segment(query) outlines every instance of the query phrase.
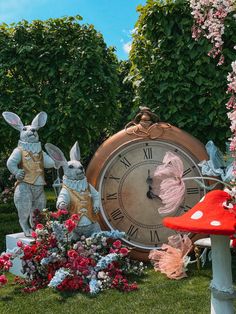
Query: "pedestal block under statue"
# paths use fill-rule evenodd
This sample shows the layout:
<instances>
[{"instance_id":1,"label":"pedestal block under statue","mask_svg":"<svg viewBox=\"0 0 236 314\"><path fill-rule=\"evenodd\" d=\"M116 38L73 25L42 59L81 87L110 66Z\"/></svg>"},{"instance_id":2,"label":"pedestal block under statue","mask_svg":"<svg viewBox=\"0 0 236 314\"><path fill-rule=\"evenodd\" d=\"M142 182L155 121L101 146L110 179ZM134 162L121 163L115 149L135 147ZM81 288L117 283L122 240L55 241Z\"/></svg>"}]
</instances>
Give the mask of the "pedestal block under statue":
<instances>
[{"instance_id":1,"label":"pedestal block under statue","mask_svg":"<svg viewBox=\"0 0 236 314\"><path fill-rule=\"evenodd\" d=\"M45 147L48 153L55 162L56 168L62 167L64 172L62 188L57 200L57 209L67 209L70 214L80 214L80 219L77 227L73 232L73 236L74 240L78 239L82 235L89 237L93 233L101 231L100 226L97 221L97 214L100 209L100 201L99 194L92 185L87 182L84 169L80 161L80 151L78 143L76 142L70 151L70 161L67 161L62 151L54 145L47 143Z\"/></svg>"},{"instance_id":2,"label":"pedestal block under statue","mask_svg":"<svg viewBox=\"0 0 236 314\"><path fill-rule=\"evenodd\" d=\"M54 167L54 162L42 149L37 130L44 126L47 120L47 115L45 112L41 112L35 117L30 125L24 126L19 116L11 112L4 112L3 116L7 123L20 132L20 140L18 141L18 145L11 154L7 162L7 166L10 172L14 175L17 180L15 187L14 198L14 202L18 212L19 220L20 225L26 237L31 235L33 224L33 213L35 209L41 210L46 207L46 199L44 191L45 180L44 177L44 168L50 168Z\"/></svg>"}]
</instances>

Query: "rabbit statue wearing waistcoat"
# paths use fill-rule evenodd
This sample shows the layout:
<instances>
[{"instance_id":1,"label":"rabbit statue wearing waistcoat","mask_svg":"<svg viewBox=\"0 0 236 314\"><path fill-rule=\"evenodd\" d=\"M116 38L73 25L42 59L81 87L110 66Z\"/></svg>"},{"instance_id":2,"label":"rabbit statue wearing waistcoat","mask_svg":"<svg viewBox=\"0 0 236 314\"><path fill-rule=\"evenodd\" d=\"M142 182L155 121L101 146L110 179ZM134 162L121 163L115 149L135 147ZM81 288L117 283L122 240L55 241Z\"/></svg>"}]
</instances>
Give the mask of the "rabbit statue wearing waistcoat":
<instances>
[{"instance_id":1,"label":"rabbit statue wearing waistcoat","mask_svg":"<svg viewBox=\"0 0 236 314\"><path fill-rule=\"evenodd\" d=\"M33 211L37 209L41 210L46 207L46 199L44 191L45 180L44 177L44 168L50 168L54 167L54 162L46 153L42 151L41 145L37 131L46 124L47 119L47 115L45 112L41 112L35 117L30 125L24 126L17 114L10 112L3 112L3 116L7 123L20 132L20 140L18 141L18 145L14 150L8 159L7 166L10 172L14 175L17 180L14 195L14 202L18 212L19 220L20 225L26 237L31 235L33 224Z\"/></svg>"},{"instance_id":2,"label":"rabbit statue wearing waistcoat","mask_svg":"<svg viewBox=\"0 0 236 314\"><path fill-rule=\"evenodd\" d=\"M73 239L76 240L83 235L87 237L91 236L93 233L101 231L100 226L97 221L96 215L100 209L100 201L99 194L92 185L87 182L84 169L80 161L80 151L78 143L76 141L70 152L70 161L67 161L60 149L54 145L47 143L45 147L48 153L54 161L57 168L62 167L64 172L62 188L57 200L57 209L67 209L71 215L75 213L80 215L80 219L77 228L73 232Z\"/></svg>"}]
</instances>

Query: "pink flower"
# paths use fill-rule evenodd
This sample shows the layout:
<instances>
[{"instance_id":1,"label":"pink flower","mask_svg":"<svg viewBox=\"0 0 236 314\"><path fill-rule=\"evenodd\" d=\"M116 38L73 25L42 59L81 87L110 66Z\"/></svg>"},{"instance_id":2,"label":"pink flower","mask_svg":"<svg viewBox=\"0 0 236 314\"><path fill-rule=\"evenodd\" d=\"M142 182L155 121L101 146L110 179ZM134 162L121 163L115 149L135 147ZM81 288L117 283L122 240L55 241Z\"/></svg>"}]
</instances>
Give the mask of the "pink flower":
<instances>
[{"instance_id":1,"label":"pink flower","mask_svg":"<svg viewBox=\"0 0 236 314\"><path fill-rule=\"evenodd\" d=\"M0 286L1 286L5 285L8 281L5 275L0 275Z\"/></svg>"},{"instance_id":2,"label":"pink flower","mask_svg":"<svg viewBox=\"0 0 236 314\"><path fill-rule=\"evenodd\" d=\"M73 231L75 228L77 224L71 219L67 219L69 220L66 220L64 224L67 229L69 233Z\"/></svg>"},{"instance_id":3,"label":"pink flower","mask_svg":"<svg viewBox=\"0 0 236 314\"><path fill-rule=\"evenodd\" d=\"M122 244L120 240L115 240L117 241L113 242L113 247L116 249L122 248L121 247Z\"/></svg>"}]
</instances>

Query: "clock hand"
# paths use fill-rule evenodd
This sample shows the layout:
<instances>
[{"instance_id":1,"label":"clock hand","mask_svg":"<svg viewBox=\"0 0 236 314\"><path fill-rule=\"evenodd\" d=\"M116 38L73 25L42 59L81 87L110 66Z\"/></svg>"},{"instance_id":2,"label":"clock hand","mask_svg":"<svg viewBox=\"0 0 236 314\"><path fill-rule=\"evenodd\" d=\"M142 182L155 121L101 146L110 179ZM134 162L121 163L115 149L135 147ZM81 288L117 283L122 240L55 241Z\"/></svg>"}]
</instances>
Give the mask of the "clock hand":
<instances>
[{"instance_id":1,"label":"clock hand","mask_svg":"<svg viewBox=\"0 0 236 314\"><path fill-rule=\"evenodd\" d=\"M146 196L150 199L152 199L157 198L161 200L161 198L157 195L152 192L152 185L151 187L153 180L150 175L150 171L148 168L148 176L146 180L146 184L147 183L149 188L146 194Z\"/></svg>"}]
</instances>

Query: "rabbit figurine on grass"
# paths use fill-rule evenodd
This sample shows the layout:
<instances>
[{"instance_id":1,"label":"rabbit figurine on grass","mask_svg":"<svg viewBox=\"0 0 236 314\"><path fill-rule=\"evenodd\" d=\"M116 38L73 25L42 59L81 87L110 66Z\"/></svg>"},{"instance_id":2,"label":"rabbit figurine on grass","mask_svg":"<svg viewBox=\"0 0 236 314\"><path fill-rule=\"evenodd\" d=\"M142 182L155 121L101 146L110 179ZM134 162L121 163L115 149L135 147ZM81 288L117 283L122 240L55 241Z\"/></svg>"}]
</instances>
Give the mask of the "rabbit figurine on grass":
<instances>
[{"instance_id":1,"label":"rabbit figurine on grass","mask_svg":"<svg viewBox=\"0 0 236 314\"><path fill-rule=\"evenodd\" d=\"M49 143L46 144L45 147L48 153L54 161L56 168L63 167L64 174L62 188L58 197L56 207L59 209L67 209L70 214L80 214L80 219L78 225L73 232L73 239L76 240L83 235L87 237L91 236L93 233L101 231L100 225L98 224L96 215L100 209L100 201L99 194L92 185L87 182L84 169L80 161L80 151L78 143L76 142L70 151L70 161L67 161L62 152L59 148Z\"/></svg>"},{"instance_id":2,"label":"rabbit figurine on grass","mask_svg":"<svg viewBox=\"0 0 236 314\"><path fill-rule=\"evenodd\" d=\"M44 177L44 168L51 168L55 165L53 160L44 152L42 150L37 130L45 125L47 120L47 115L45 112L41 112L35 117L30 125L24 126L19 116L11 112L3 112L3 116L8 124L20 132L20 139L17 146L12 153L7 162L7 166L9 170L17 179L14 195L14 202L18 212L20 226L27 237L31 235L33 224L33 213L35 209L43 210L46 205L46 199L44 191L45 180Z\"/></svg>"}]
</instances>

